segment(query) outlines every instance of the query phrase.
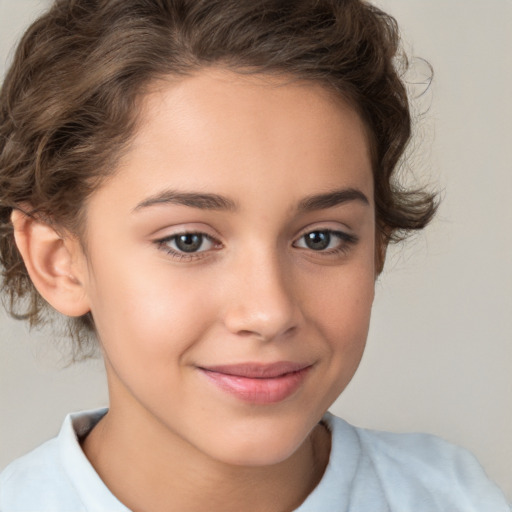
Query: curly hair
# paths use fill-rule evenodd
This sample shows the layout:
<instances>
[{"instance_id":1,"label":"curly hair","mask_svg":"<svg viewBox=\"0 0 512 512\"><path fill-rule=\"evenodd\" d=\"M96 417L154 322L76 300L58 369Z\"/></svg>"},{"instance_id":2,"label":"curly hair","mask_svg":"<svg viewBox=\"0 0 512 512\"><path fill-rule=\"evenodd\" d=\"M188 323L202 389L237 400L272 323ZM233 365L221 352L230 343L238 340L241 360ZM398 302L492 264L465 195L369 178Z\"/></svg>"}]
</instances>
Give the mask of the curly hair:
<instances>
[{"instance_id":1,"label":"curly hair","mask_svg":"<svg viewBox=\"0 0 512 512\"><path fill-rule=\"evenodd\" d=\"M33 286L15 243L10 217L13 209L30 205L30 211L77 234L84 222L84 202L115 170L118 159L135 132L141 97L151 83L163 76L184 76L205 67L215 65L242 73L277 74L322 83L351 104L361 116L368 130L373 167L377 230L384 244L405 238L408 233L425 227L436 211L436 197L423 190L405 190L397 184L393 174L410 138L411 122L407 93L399 75L408 65L401 51L398 28L395 19L363 0L59 0L27 30L18 47L0 93L0 263L3 268L2 292L9 312L16 317L30 320L31 325L42 324L49 307ZM80 351L95 329L91 316L68 319L72 335Z\"/></svg>"}]
</instances>

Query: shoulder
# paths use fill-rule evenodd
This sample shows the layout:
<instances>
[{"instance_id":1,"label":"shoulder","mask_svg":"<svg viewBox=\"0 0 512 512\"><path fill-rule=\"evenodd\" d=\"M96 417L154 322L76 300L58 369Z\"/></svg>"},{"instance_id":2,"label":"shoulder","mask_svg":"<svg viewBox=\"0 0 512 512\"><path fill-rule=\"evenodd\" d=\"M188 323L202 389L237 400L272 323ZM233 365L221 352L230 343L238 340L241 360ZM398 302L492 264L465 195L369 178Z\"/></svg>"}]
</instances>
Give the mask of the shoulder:
<instances>
[{"instance_id":1,"label":"shoulder","mask_svg":"<svg viewBox=\"0 0 512 512\"><path fill-rule=\"evenodd\" d=\"M106 412L106 408L67 415L65 419L58 437L46 442L28 454L14 461L0 475L0 512L18 512L25 511L52 512L67 511L79 512L89 510L127 511L107 489L88 461L80 446L80 439L87 435Z\"/></svg>"},{"instance_id":2,"label":"shoulder","mask_svg":"<svg viewBox=\"0 0 512 512\"><path fill-rule=\"evenodd\" d=\"M0 511L9 512L33 510L53 512L57 510L84 510L68 478L60 460L58 439L56 438L45 443L28 454L14 461L0 475Z\"/></svg>"},{"instance_id":3,"label":"shoulder","mask_svg":"<svg viewBox=\"0 0 512 512\"><path fill-rule=\"evenodd\" d=\"M504 496L495 484L491 482L474 456L466 450L432 435L424 434L400 434L370 430L355 427L329 414L328 423L332 431L333 445L338 441L340 436L351 439L353 444L357 444L358 462L353 482L356 489L359 482L372 481L377 495L381 494L393 510L457 511L478 512L485 510L489 512L511 512Z\"/></svg>"}]
</instances>

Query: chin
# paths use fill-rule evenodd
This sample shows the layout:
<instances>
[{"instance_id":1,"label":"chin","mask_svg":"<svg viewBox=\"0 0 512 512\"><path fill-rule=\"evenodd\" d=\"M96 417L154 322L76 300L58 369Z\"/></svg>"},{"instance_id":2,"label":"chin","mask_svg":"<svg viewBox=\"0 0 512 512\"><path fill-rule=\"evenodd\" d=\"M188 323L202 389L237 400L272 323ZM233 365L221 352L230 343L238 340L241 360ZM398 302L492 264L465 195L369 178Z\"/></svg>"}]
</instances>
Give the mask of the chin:
<instances>
[{"instance_id":1,"label":"chin","mask_svg":"<svg viewBox=\"0 0 512 512\"><path fill-rule=\"evenodd\" d=\"M290 458L301 447L303 441L297 445L291 445L282 442L269 446L270 445L262 446L259 442L252 446L248 443L238 449L223 454L222 461L229 465L244 467L261 467L277 465Z\"/></svg>"},{"instance_id":2,"label":"chin","mask_svg":"<svg viewBox=\"0 0 512 512\"><path fill-rule=\"evenodd\" d=\"M213 457L229 465L250 467L261 466L270 466L278 464L292 457L302 446L317 422L314 422L310 429L306 425L301 428L295 424L290 427L283 425L273 424L259 425L250 429L239 429L235 433L232 429L215 447Z\"/></svg>"}]
</instances>

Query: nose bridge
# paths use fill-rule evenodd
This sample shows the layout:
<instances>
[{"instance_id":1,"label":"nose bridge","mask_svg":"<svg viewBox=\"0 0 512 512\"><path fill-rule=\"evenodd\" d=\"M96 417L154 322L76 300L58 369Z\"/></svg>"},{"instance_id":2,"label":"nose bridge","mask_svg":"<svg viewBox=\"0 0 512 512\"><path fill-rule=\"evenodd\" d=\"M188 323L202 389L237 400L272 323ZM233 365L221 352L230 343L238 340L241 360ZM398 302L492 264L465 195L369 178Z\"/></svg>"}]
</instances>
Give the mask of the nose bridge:
<instances>
[{"instance_id":1,"label":"nose bridge","mask_svg":"<svg viewBox=\"0 0 512 512\"><path fill-rule=\"evenodd\" d=\"M225 324L231 332L244 335L252 335L265 340L270 340L288 332L297 326L299 316L298 306L293 291L292 282L285 259L275 250L267 248L261 248L237 259L233 264L230 272L231 278L229 282L230 290L230 299L225 316Z\"/></svg>"}]
</instances>

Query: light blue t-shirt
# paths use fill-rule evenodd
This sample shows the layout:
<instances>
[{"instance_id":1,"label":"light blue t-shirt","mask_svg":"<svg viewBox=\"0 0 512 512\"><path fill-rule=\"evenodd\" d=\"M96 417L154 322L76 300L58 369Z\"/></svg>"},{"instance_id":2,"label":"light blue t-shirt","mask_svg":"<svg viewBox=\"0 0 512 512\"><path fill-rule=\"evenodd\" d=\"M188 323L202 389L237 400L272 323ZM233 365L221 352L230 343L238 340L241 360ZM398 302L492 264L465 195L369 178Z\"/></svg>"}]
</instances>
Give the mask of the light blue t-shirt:
<instances>
[{"instance_id":1,"label":"light blue t-shirt","mask_svg":"<svg viewBox=\"0 0 512 512\"><path fill-rule=\"evenodd\" d=\"M356 428L329 413L322 419L332 434L330 459L322 480L296 512L511 512L502 492L486 477L481 467L472 455L461 449L432 436L423 434L393 434ZM59 435L10 465L0 474L0 512L130 512L127 508L110 492L91 465L81 449L79 440L85 436L107 411L104 409L67 415Z\"/></svg>"}]
</instances>

